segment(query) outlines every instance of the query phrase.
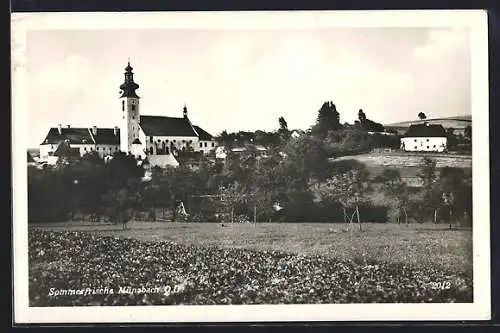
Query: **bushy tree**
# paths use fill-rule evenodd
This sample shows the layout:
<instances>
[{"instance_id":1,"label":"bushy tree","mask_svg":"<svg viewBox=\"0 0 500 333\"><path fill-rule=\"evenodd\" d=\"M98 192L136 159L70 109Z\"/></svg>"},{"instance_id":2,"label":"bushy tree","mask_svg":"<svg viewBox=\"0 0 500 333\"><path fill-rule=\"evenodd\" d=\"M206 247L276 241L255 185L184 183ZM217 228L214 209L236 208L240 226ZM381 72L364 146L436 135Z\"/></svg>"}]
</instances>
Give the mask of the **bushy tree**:
<instances>
[{"instance_id":1,"label":"bushy tree","mask_svg":"<svg viewBox=\"0 0 500 333\"><path fill-rule=\"evenodd\" d=\"M320 138L324 138L328 133L329 131L333 131L337 130L341 128L340 119L340 115L336 108L335 104L330 101L323 104L318 112L316 123L311 129L313 134L314 135Z\"/></svg>"}]
</instances>

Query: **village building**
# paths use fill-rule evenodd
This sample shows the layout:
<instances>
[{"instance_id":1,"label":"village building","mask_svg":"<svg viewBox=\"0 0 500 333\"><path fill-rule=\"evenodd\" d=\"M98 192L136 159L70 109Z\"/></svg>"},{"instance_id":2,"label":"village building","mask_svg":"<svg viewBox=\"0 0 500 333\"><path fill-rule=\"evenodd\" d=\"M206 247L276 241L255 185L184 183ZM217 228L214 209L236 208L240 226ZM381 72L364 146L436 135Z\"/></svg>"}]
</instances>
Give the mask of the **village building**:
<instances>
[{"instance_id":1,"label":"village building","mask_svg":"<svg viewBox=\"0 0 500 333\"><path fill-rule=\"evenodd\" d=\"M442 125L433 125L426 123L422 124L417 124L411 125L407 131L401 139L401 150L407 151L430 152L444 152L447 148L447 139L446 132Z\"/></svg>"},{"instance_id":2,"label":"village building","mask_svg":"<svg viewBox=\"0 0 500 333\"><path fill-rule=\"evenodd\" d=\"M55 158L54 154L61 142L67 142L73 150L78 150L80 157L89 152L96 151L103 158L119 151L134 155L139 160L147 159L150 166L158 166L162 167L179 165L178 157L184 153L193 153L201 155L205 155L215 151L216 142L213 136L199 126L192 124L189 118L187 108L184 104L181 117L176 117L141 115L140 110L140 99L136 91L140 86L134 82L133 72L129 62L125 70L124 81L120 86L120 126L112 128L101 128L94 126L87 128L74 128L69 126L65 127L51 128L40 146L40 159L47 161Z\"/></svg>"}]
</instances>

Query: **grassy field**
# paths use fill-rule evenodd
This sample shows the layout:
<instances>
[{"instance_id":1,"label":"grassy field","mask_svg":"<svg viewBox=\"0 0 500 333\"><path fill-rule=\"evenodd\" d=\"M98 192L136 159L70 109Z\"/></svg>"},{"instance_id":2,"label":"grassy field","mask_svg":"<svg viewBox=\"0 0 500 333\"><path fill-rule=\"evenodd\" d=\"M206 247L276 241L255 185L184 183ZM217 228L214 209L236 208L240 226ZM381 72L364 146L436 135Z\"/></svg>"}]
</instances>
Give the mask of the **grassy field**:
<instances>
[{"instance_id":1,"label":"grassy field","mask_svg":"<svg viewBox=\"0 0 500 333\"><path fill-rule=\"evenodd\" d=\"M358 225L353 225L352 232L346 230L345 224L309 223L269 223L247 224L227 224L223 227L217 223L194 223L130 222L125 231L119 226L93 223L69 222L68 223L33 225L45 230L62 231L81 231L97 235L120 237L150 242L167 240L183 245L206 246L216 246L224 248L238 248L260 250L272 250L288 253L308 255L319 255L334 259L351 260L362 263L379 262L386 262L439 267L444 271L457 272L472 269L472 232L468 230L447 230L447 225L423 224L398 225L394 224L362 224L362 231L358 231Z\"/></svg>"}]
</instances>

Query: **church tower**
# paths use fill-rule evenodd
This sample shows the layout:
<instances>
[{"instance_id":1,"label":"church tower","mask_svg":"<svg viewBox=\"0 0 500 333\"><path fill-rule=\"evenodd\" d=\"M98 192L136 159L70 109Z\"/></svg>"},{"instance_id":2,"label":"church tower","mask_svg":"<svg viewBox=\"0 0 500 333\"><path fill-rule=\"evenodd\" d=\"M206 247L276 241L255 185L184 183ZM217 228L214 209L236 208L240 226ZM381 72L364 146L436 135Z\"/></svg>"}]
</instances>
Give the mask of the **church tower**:
<instances>
[{"instance_id":1,"label":"church tower","mask_svg":"<svg viewBox=\"0 0 500 333\"><path fill-rule=\"evenodd\" d=\"M124 74L124 83L120 85L121 94L120 99L121 106L120 139L120 150L127 153L131 152L133 143L134 141L139 139L139 125L140 121L139 102L139 97L136 93L136 91L140 86L134 82L132 68L129 61Z\"/></svg>"}]
</instances>

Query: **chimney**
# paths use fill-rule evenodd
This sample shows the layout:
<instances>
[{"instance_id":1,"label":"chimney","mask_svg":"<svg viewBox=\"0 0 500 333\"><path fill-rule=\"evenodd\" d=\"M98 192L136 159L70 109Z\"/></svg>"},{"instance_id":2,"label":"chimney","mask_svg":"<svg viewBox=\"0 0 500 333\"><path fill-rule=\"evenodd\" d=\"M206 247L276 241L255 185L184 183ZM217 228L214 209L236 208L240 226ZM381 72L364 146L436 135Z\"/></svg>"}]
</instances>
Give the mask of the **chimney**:
<instances>
[{"instance_id":1,"label":"chimney","mask_svg":"<svg viewBox=\"0 0 500 333\"><path fill-rule=\"evenodd\" d=\"M97 134L97 126L93 126L92 131L92 133L95 137Z\"/></svg>"},{"instance_id":2,"label":"chimney","mask_svg":"<svg viewBox=\"0 0 500 333\"><path fill-rule=\"evenodd\" d=\"M118 128L116 125L114 128L114 135L117 136L118 134Z\"/></svg>"},{"instance_id":3,"label":"chimney","mask_svg":"<svg viewBox=\"0 0 500 333\"><path fill-rule=\"evenodd\" d=\"M186 105L184 105L183 112L183 117L186 118L187 118L187 109Z\"/></svg>"},{"instance_id":4,"label":"chimney","mask_svg":"<svg viewBox=\"0 0 500 333\"><path fill-rule=\"evenodd\" d=\"M60 123L58 126L58 132L60 136L62 133L62 126Z\"/></svg>"}]
</instances>

